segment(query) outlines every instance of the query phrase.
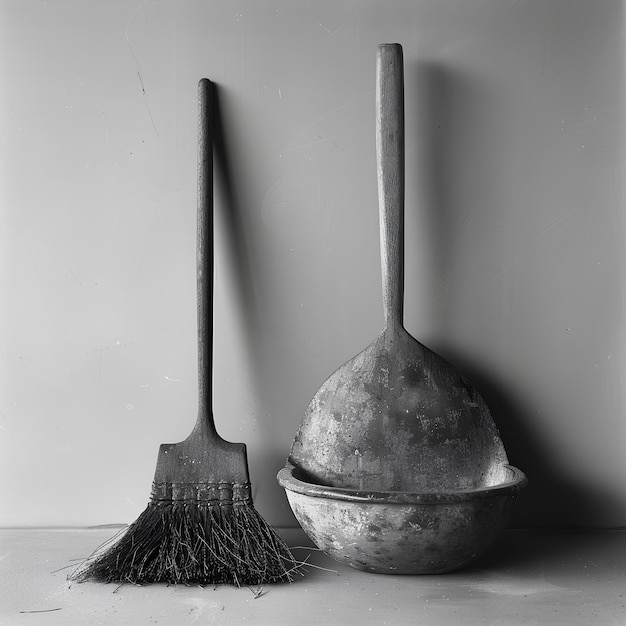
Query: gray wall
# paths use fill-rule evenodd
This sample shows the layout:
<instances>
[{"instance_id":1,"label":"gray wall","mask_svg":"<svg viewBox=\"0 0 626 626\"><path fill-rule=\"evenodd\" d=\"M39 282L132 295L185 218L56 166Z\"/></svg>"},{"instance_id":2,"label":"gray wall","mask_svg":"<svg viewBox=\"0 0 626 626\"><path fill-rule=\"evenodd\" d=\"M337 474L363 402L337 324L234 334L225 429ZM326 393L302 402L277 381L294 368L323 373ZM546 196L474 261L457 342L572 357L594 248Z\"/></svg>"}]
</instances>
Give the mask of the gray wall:
<instances>
[{"instance_id":1,"label":"gray wall","mask_svg":"<svg viewBox=\"0 0 626 626\"><path fill-rule=\"evenodd\" d=\"M195 1L0 0L0 220L1 272L0 343L0 525L78 525L133 521L147 503L159 443L183 439L194 425L196 406L195 294L196 81L205 75L218 83L221 130L216 184L215 415L223 437L247 442L257 509L274 525L295 524L274 474L284 461L306 405L324 379L382 330L374 137L374 58L378 42L401 42L405 51L407 136L406 323L408 331L467 371L491 406L513 463L526 471L532 483L518 503L516 525L626 525L626 416L624 326L624 3L615 0Z\"/></svg>"}]
</instances>

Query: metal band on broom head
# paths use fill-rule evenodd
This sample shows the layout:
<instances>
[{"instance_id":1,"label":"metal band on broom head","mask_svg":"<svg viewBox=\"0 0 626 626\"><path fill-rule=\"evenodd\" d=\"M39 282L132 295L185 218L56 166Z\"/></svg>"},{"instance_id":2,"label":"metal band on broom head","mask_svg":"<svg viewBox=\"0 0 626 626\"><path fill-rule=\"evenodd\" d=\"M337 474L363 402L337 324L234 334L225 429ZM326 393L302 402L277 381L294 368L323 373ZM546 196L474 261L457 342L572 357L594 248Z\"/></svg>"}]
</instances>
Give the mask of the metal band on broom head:
<instances>
[{"instance_id":1,"label":"metal band on broom head","mask_svg":"<svg viewBox=\"0 0 626 626\"><path fill-rule=\"evenodd\" d=\"M160 445L150 502L138 519L120 534L102 546L69 577L80 582L89 579L105 582L211 584L255 585L292 580L300 566L283 540L255 509L252 501L245 444L226 442L216 431L212 411L212 310L213 288L213 162L212 135L214 87L207 78L199 82L198 236L197 241L199 405L198 416L193 432L181 443Z\"/></svg>"}]
</instances>

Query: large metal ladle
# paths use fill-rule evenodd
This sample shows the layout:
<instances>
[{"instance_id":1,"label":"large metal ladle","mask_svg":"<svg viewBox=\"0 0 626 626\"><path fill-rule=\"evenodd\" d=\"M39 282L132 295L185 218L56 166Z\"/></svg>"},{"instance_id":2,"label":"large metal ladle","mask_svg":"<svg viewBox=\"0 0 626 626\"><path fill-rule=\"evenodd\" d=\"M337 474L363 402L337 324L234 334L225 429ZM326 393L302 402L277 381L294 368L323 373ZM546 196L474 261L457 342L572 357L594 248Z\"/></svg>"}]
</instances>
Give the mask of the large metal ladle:
<instances>
[{"instance_id":1,"label":"large metal ladle","mask_svg":"<svg viewBox=\"0 0 626 626\"><path fill-rule=\"evenodd\" d=\"M332 374L324 383L310 402L292 447L289 460L303 480L322 485L377 492L384 491L424 493L479 488L497 484L503 480L507 456L495 424L485 403L476 389L453 366L412 337L403 327L404 221L404 102L402 47L398 44L381 44L377 50L376 137L385 329L370 345Z\"/></svg>"}]
</instances>

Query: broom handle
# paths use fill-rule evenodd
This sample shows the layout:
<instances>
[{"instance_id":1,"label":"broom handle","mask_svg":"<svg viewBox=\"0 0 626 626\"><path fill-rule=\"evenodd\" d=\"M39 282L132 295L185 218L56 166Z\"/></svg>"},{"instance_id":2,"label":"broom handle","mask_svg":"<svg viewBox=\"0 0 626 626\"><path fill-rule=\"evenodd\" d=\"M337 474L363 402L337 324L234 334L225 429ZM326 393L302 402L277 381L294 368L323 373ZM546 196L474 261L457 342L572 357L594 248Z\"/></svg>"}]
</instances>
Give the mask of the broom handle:
<instances>
[{"instance_id":1,"label":"broom handle","mask_svg":"<svg viewBox=\"0 0 626 626\"><path fill-rule=\"evenodd\" d=\"M404 254L404 110L403 59L402 46L398 44L380 44L377 49L376 70L376 146L380 228L384 316L386 328L397 329L403 326Z\"/></svg>"},{"instance_id":2,"label":"broom handle","mask_svg":"<svg viewBox=\"0 0 626 626\"><path fill-rule=\"evenodd\" d=\"M212 409L213 321L214 257L213 180L213 117L214 111L213 92L214 86L210 80L203 78L198 85L198 176L197 221L197 317L198 339L198 419L197 426L210 436L218 437L215 426Z\"/></svg>"}]
</instances>

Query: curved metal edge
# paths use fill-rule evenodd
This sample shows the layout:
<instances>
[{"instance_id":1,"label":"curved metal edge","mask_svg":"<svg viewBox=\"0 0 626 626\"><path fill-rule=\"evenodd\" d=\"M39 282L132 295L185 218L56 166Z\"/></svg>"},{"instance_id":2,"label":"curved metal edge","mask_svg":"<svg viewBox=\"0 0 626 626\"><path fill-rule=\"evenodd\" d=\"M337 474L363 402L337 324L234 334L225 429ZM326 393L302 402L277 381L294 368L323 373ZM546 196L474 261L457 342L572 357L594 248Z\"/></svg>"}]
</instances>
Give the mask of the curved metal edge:
<instances>
[{"instance_id":1,"label":"curved metal edge","mask_svg":"<svg viewBox=\"0 0 626 626\"><path fill-rule=\"evenodd\" d=\"M277 479L279 483L285 490L317 498L324 498L356 502L387 504L452 504L457 502L506 496L514 496L528 484L528 480L525 474L520 469L508 464L504 466L512 473L511 479L494 486L470 489L430 493L364 491L353 489L321 485L303 481L295 477L294 472L297 468L289 463L277 473Z\"/></svg>"}]
</instances>

